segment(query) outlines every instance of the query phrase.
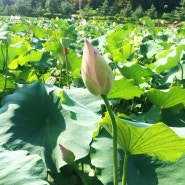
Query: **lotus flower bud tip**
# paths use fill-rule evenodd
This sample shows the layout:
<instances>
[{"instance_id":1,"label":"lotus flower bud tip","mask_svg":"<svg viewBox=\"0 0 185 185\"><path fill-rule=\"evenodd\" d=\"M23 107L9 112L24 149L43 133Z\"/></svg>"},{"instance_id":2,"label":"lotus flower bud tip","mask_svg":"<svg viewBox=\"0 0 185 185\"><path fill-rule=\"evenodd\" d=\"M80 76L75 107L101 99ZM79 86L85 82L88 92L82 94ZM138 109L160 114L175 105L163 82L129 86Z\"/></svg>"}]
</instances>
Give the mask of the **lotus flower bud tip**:
<instances>
[{"instance_id":1,"label":"lotus flower bud tip","mask_svg":"<svg viewBox=\"0 0 185 185\"><path fill-rule=\"evenodd\" d=\"M85 39L84 42L84 47L82 61L82 68L81 66L82 78L83 80L85 85L90 92L95 95L106 95L110 91L114 81L114 78L113 73L111 69L105 59L100 54L96 48L87 40L89 39Z\"/></svg>"},{"instance_id":2,"label":"lotus flower bud tip","mask_svg":"<svg viewBox=\"0 0 185 185\"><path fill-rule=\"evenodd\" d=\"M70 164L74 162L75 158L75 157L74 153L70 150L69 150L60 144L59 145L62 156L62 159L68 164Z\"/></svg>"}]
</instances>

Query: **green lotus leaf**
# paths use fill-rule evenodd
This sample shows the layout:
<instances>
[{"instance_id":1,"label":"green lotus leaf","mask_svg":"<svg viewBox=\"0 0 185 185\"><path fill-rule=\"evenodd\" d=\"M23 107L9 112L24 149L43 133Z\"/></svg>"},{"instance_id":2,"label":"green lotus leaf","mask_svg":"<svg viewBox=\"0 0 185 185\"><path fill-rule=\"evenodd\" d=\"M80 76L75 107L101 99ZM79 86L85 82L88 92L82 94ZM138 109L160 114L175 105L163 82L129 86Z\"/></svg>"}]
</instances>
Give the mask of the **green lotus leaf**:
<instances>
[{"instance_id":1,"label":"green lotus leaf","mask_svg":"<svg viewBox=\"0 0 185 185\"><path fill-rule=\"evenodd\" d=\"M65 89L65 91L68 95L69 96L74 100L75 100L79 103L85 105L86 108L92 111L97 114L101 114L99 113L103 110L101 110L101 105L105 103L103 101L99 96L95 96L90 93L86 88L77 88L73 89L69 89L71 90Z\"/></svg>"},{"instance_id":2,"label":"green lotus leaf","mask_svg":"<svg viewBox=\"0 0 185 185\"><path fill-rule=\"evenodd\" d=\"M29 62L35 62L35 66L36 64L37 61L41 61L40 63L38 62L40 65L46 64L44 63L47 63L42 61L43 60L42 57L44 58L44 56L42 55L46 54L42 52L37 50L32 50L28 53L30 54L24 55L20 55L16 58L11 61L8 66L9 69L16 69L18 66L19 65L23 66L24 65Z\"/></svg>"},{"instance_id":3,"label":"green lotus leaf","mask_svg":"<svg viewBox=\"0 0 185 185\"><path fill-rule=\"evenodd\" d=\"M104 185L108 185L112 184L113 180L113 153L112 140L110 136L106 131L105 129L102 129L97 137L94 138L91 145L91 153L90 151L91 162L96 168L96 174L98 178ZM120 148L119 150L118 148L118 158L119 162L118 164L119 178L119 182L121 182L121 176L122 166L123 160L122 162L123 157L123 153Z\"/></svg>"},{"instance_id":4,"label":"green lotus leaf","mask_svg":"<svg viewBox=\"0 0 185 185\"><path fill-rule=\"evenodd\" d=\"M155 25L155 24L150 17L146 16L141 18L140 17L140 21L143 25L147 26L147 28L152 30L153 31L154 31Z\"/></svg>"},{"instance_id":5,"label":"green lotus leaf","mask_svg":"<svg viewBox=\"0 0 185 185\"><path fill-rule=\"evenodd\" d=\"M180 185L184 183L185 179L183 172L183 168L185 163L185 158L184 156L176 162L170 163L172 162L164 162L159 160L154 157L150 157L143 155L136 155L134 156L130 156L129 161L128 172L128 176L127 181L128 185L141 185L145 184L149 185L153 185L160 184L158 185L172 184L176 184Z\"/></svg>"},{"instance_id":6,"label":"green lotus leaf","mask_svg":"<svg viewBox=\"0 0 185 185\"><path fill-rule=\"evenodd\" d=\"M149 40L151 41L144 42L146 43L141 43L140 46L140 53L143 57L150 58L154 56L163 49L162 46L161 46L153 41Z\"/></svg>"},{"instance_id":7,"label":"green lotus leaf","mask_svg":"<svg viewBox=\"0 0 185 185\"><path fill-rule=\"evenodd\" d=\"M4 24L1 28L0 26L0 39L7 39L8 32L8 28L9 28L8 24Z\"/></svg>"},{"instance_id":8,"label":"green lotus leaf","mask_svg":"<svg viewBox=\"0 0 185 185\"><path fill-rule=\"evenodd\" d=\"M125 100L133 99L135 97L140 97L143 93L143 92L140 88L135 85L134 86L134 81L131 79L127 79L123 78L119 80L115 80L112 88L109 94L108 93L108 98L112 99L113 98L118 98L127 99Z\"/></svg>"},{"instance_id":9,"label":"green lotus leaf","mask_svg":"<svg viewBox=\"0 0 185 185\"><path fill-rule=\"evenodd\" d=\"M181 55L182 51L185 49L185 45L184 44L180 44L182 45L178 45L175 49L174 47L170 48L170 49L166 56L164 57L158 57L157 61L155 63L155 68L157 73L160 73L166 71L164 70L168 70L178 65L179 61L180 63Z\"/></svg>"},{"instance_id":10,"label":"green lotus leaf","mask_svg":"<svg viewBox=\"0 0 185 185\"><path fill-rule=\"evenodd\" d=\"M45 181L47 173L43 163L41 159L38 155L31 155L26 151L20 150L16 151L12 151L4 150L0 152L0 170L0 184L3 185L13 185L11 184L20 185L49 185L49 183Z\"/></svg>"},{"instance_id":11,"label":"green lotus leaf","mask_svg":"<svg viewBox=\"0 0 185 185\"><path fill-rule=\"evenodd\" d=\"M124 67L119 69L123 76L129 79L134 79L137 83L138 84L142 83L146 81L146 77L149 77L153 75L154 74L149 68L147 69L146 67L146 69L142 67L138 64L133 64L133 65L126 67L128 66L124 66Z\"/></svg>"},{"instance_id":12,"label":"green lotus leaf","mask_svg":"<svg viewBox=\"0 0 185 185\"><path fill-rule=\"evenodd\" d=\"M135 155L129 155L127 176L128 174L127 181L127 185L142 185L144 184L148 185L165 184L182 184L185 180L183 171L185 163L185 155L182 156L178 161L174 162L168 162L162 161L155 157L151 157L143 154ZM113 174L112 176L113 168L113 155L112 140L111 136L106 133L106 132L102 130L97 137L94 138L91 147L92 147L90 155L92 164L96 167L96 173L98 178L102 183L106 185L110 185L113 181ZM129 124L138 128L146 129L151 127L153 125L147 123L126 121L127 122L123 124ZM119 163L118 167L119 176L121 172L122 173L123 162L124 158L124 154L120 150L118 146L118 159ZM185 128L172 127L171 129L180 137L185 137ZM164 150L162 144L160 150ZM174 155L171 152L167 155ZM134 139L134 135L132 135L131 139ZM129 143L129 139L124 141ZM119 126L118 135L119 135L120 128ZM119 177L119 183L121 181L120 176ZM165 134L163 138L165 140Z\"/></svg>"},{"instance_id":13,"label":"green lotus leaf","mask_svg":"<svg viewBox=\"0 0 185 185\"><path fill-rule=\"evenodd\" d=\"M31 47L32 46L28 43L22 41L22 40L20 41L14 38L12 40L14 41L11 41L16 43L14 45L14 43L9 46L8 51L9 51L8 54L8 60L9 58L8 64L13 60L19 56L20 55L26 55L29 50L30 52Z\"/></svg>"},{"instance_id":14,"label":"green lotus leaf","mask_svg":"<svg viewBox=\"0 0 185 185\"><path fill-rule=\"evenodd\" d=\"M140 128L140 125L135 124L135 125L130 124L130 122L127 122L123 120L116 118L117 125L118 131L118 142L124 152L132 155L141 154L146 154L146 155L158 157L160 160L173 162L178 160L185 152L185 139L178 136L173 130L163 123L161 122L154 124L147 128ZM112 134L112 130L110 118L107 115L101 122L110 134Z\"/></svg>"},{"instance_id":15,"label":"green lotus leaf","mask_svg":"<svg viewBox=\"0 0 185 185\"><path fill-rule=\"evenodd\" d=\"M65 128L65 120L62 114L62 108L57 98L53 91L48 93L43 85L38 82L26 85L16 90L15 93L4 98L2 102L3 106L0 110L0 139L2 143L6 143L9 147L15 150L22 149L28 150L31 153L39 154L42 157L48 168L55 169L55 166L52 159L53 152L57 144L57 140L60 134Z\"/></svg>"},{"instance_id":16,"label":"green lotus leaf","mask_svg":"<svg viewBox=\"0 0 185 185\"><path fill-rule=\"evenodd\" d=\"M45 36L46 32L46 30L41 27L37 25L31 25L31 28L30 28L33 32L34 35L38 38L43 38Z\"/></svg>"},{"instance_id":17,"label":"green lotus leaf","mask_svg":"<svg viewBox=\"0 0 185 185\"><path fill-rule=\"evenodd\" d=\"M147 98L152 102L152 104L156 105L157 107L161 109L162 108L167 108L180 104L185 104L185 98L184 96L185 90L179 87L173 87L167 90L151 89L147 92L146 93Z\"/></svg>"},{"instance_id":18,"label":"green lotus leaf","mask_svg":"<svg viewBox=\"0 0 185 185\"><path fill-rule=\"evenodd\" d=\"M64 132L62 132L60 138L61 138L60 142L65 148L69 149L75 154L75 158L76 160L86 156L89 153L90 149L90 144L92 140L93 133L98 129L98 125L95 123L101 119L100 115L98 115L94 113L89 109L92 105L90 105L92 102L96 104L97 107L99 104L99 98L90 94L87 90L81 89L79 90L79 94L77 89L72 89L74 90L70 90L60 91L58 95L61 99L62 107L66 110L62 112L65 118L66 124L66 128ZM65 162L60 160L59 163L58 161L60 167L61 166L65 165ZM79 97L77 99L78 101L74 100L75 97ZM69 92L70 96L67 93L65 92ZM74 93L74 98L72 97Z\"/></svg>"},{"instance_id":19,"label":"green lotus leaf","mask_svg":"<svg viewBox=\"0 0 185 185\"><path fill-rule=\"evenodd\" d=\"M18 23L11 25L10 30L12 32L18 32L29 31L30 27L29 28L29 24L25 24L25 22L19 22L21 23L16 22Z\"/></svg>"},{"instance_id":20,"label":"green lotus leaf","mask_svg":"<svg viewBox=\"0 0 185 185\"><path fill-rule=\"evenodd\" d=\"M65 93L65 91L53 86L45 86L38 82L34 83L25 85L15 91L15 93L4 98L2 102L2 107L0 110L0 139L2 143L6 143L11 149L15 150L22 149L27 150L31 153L40 155L48 168L54 171L66 164L62 159L59 144L72 151L75 156L75 160L85 157L89 153L90 145L94 131L99 127L96 123L101 117L93 113L83 105L79 103ZM56 94L62 94L60 99ZM89 92L90 99L92 95ZM73 93L75 93L74 89Z\"/></svg>"}]
</instances>

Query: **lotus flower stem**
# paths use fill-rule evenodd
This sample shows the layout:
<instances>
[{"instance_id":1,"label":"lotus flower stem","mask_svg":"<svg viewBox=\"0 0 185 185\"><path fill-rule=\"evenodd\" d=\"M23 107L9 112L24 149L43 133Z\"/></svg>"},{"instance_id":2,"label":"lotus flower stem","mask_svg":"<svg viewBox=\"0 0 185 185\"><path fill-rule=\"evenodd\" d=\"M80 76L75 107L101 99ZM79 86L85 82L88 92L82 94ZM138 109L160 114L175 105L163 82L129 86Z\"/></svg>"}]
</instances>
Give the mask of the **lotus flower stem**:
<instances>
[{"instance_id":1,"label":"lotus flower stem","mask_svg":"<svg viewBox=\"0 0 185 185\"><path fill-rule=\"evenodd\" d=\"M179 61L179 65L181 69L181 79L183 86L184 89L185 87L185 83L183 78L184 76L184 70L182 65Z\"/></svg>"},{"instance_id":2,"label":"lotus flower stem","mask_svg":"<svg viewBox=\"0 0 185 185\"><path fill-rule=\"evenodd\" d=\"M6 52L4 66L5 76L5 80L4 84L3 93L5 93L7 85L8 75L8 45L6 45Z\"/></svg>"},{"instance_id":3,"label":"lotus flower stem","mask_svg":"<svg viewBox=\"0 0 185 185\"><path fill-rule=\"evenodd\" d=\"M70 90L70 84L69 75L69 71L68 60L67 53L65 53L66 67L66 74L68 87Z\"/></svg>"},{"instance_id":4,"label":"lotus flower stem","mask_svg":"<svg viewBox=\"0 0 185 185\"><path fill-rule=\"evenodd\" d=\"M129 154L125 153L124 158L123 170L122 179L122 185L126 185L127 175L128 159L129 155Z\"/></svg>"},{"instance_id":5,"label":"lotus flower stem","mask_svg":"<svg viewBox=\"0 0 185 185\"><path fill-rule=\"evenodd\" d=\"M106 95L101 95L102 99L103 99L105 104L111 120L112 122L112 128L113 144L113 156L114 164L113 168L114 178L114 185L118 185L118 175L117 168L118 170L117 157L117 127L116 122L113 111L112 110L109 103Z\"/></svg>"}]
</instances>

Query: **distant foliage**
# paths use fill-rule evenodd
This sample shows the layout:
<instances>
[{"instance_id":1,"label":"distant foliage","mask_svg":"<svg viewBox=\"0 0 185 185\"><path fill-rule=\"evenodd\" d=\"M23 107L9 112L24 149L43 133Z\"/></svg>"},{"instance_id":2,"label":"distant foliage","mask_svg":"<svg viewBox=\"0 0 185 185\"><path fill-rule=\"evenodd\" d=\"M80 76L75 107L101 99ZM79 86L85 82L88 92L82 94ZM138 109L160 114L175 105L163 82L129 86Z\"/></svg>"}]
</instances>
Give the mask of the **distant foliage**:
<instances>
[{"instance_id":1,"label":"distant foliage","mask_svg":"<svg viewBox=\"0 0 185 185\"><path fill-rule=\"evenodd\" d=\"M146 11L146 15L154 19L157 18L157 12L155 6L152 4L150 8Z\"/></svg>"},{"instance_id":2,"label":"distant foliage","mask_svg":"<svg viewBox=\"0 0 185 185\"><path fill-rule=\"evenodd\" d=\"M83 18L89 19L92 16L103 16L99 19L105 19L105 18L109 19L108 16L111 16L111 21L115 15L119 15L119 19L130 20L136 20L143 16L148 16L153 19L157 18L166 17L170 18L169 15L172 16L171 19L180 21L185 19L185 0L168 0L164 1L158 0L136 0L138 1L132 0L0 0L0 15L6 16L9 15L18 15L32 17L49 17L47 18L61 17L65 18L67 17L71 17L72 14L79 14Z\"/></svg>"},{"instance_id":3,"label":"distant foliage","mask_svg":"<svg viewBox=\"0 0 185 185\"><path fill-rule=\"evenodd\" d=\"M125 8L121 9L121 10L120 14L126 17L131 17L133 12L131 3L129 1L127 5Z\"/></svg>"},{"instance_id":4,"label":"distant foliage","mask_svg":"<svg viewBox=\"0 0 185 185\"><path fill-rule=\"evenodd\" d=\"M144 16L144 12L142 7L139 5L134 12L133 17L138 18L140 18Z\"/></svg>"},{"instance_id":5,"label":"distant foliage","mask_svg":"<svg viewBox=\"0 0 185 185\"><path fill-rule=\"evenodd\" d=\"M184 21L185 19L185 0L181 0L180 5L179 3L179 7L178 5L174 11L174 16L176 20L180 21Z\"/></svg>"}]
</instances>

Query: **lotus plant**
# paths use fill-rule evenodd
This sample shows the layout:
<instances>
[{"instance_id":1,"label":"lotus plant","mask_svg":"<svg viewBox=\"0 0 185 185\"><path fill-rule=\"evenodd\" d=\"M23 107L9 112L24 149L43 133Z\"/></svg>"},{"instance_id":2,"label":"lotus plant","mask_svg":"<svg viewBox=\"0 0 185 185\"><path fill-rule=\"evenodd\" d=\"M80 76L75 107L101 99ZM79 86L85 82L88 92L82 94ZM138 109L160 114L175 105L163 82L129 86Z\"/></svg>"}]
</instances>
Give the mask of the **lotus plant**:
<instances>
[{"instance_id":1,"label":"lotus plant","mask_svg":"<svg viewBox=\"0 0 185 185\"><path fill-rule=\"evenodd\" d=\"M117 170L117 128L115 119L114 114L110 106L109 102L107 98L107 95L111 89L114 81L114 76L112 71L105 59L100 54L96 48L87 40L89 39L85 39L84 43L84 47L82 61L81 74L82 72L82 78L85 85L90 92L95 95L100 95L104 101L108 112L112 122L113 140L113 150L114 166L113 170L114 174L114 185L118 185L118 180L117 175L118 177Z\"/></svg>"}]
</instances>

